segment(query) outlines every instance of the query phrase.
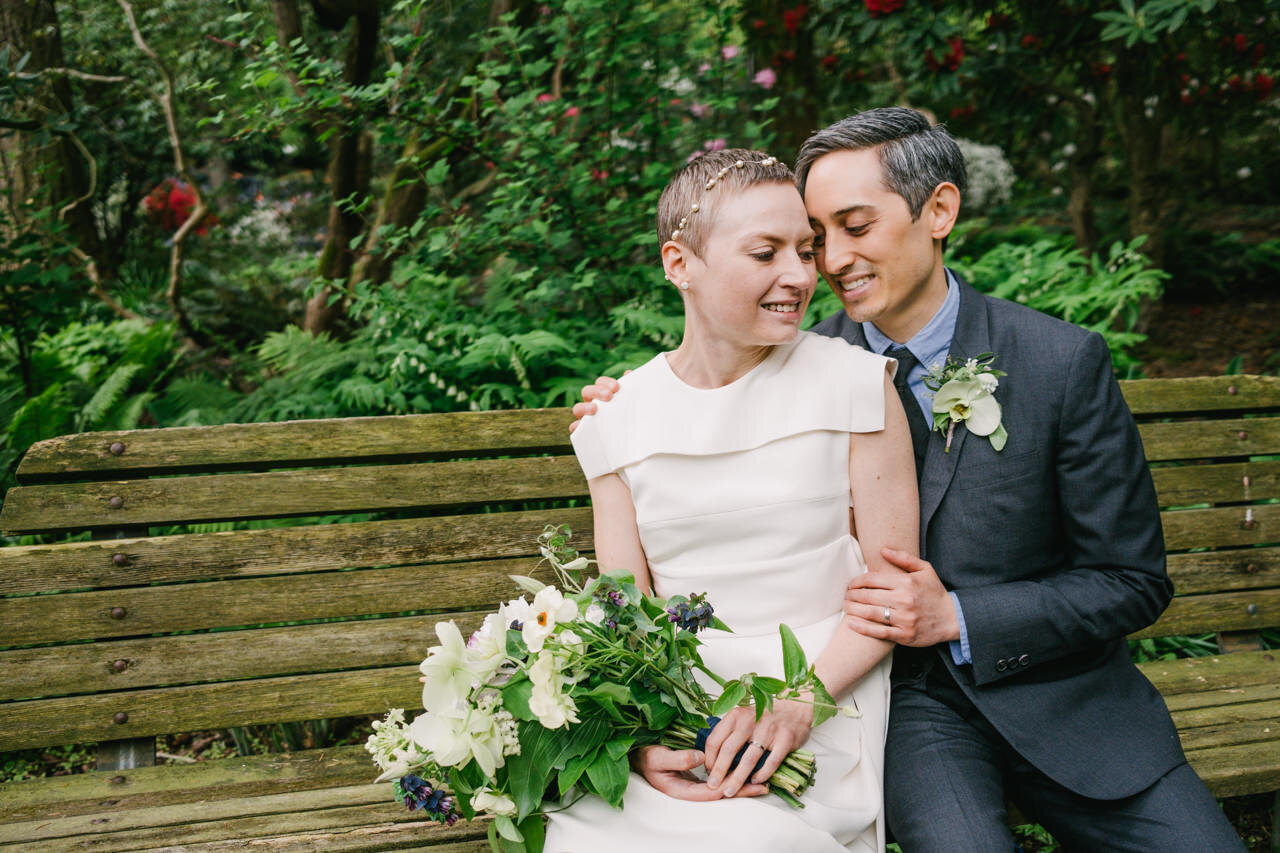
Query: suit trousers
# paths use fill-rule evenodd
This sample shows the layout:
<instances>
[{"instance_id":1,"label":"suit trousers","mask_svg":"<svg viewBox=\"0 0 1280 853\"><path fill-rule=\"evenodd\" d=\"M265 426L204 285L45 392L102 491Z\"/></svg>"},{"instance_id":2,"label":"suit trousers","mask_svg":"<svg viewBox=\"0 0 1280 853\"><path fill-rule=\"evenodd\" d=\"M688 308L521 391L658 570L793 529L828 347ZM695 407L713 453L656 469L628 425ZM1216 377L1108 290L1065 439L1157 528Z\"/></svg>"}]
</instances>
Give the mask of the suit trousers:
<instances>
[{"instance_id":1,"label":"suit trousers","mask_svg":"<svg viewBox=\"0 0 1280 853\"><path fill-rule=\"evenodd\" d=\"M1010 851L1016 849L1008 823L1007 800L1048 830L1067 851L1148 851L1152 853L1243 851L1244 846L1206 787L1187 763L1181 763L1138 794L1118 800L1098 800L1080 796L1048 778L1019 755L974 706L935 653L926 664L909 668L906 679L895 673L886 756L886 804L889 829L905 853Z\"/></svg>"}]
</instances>

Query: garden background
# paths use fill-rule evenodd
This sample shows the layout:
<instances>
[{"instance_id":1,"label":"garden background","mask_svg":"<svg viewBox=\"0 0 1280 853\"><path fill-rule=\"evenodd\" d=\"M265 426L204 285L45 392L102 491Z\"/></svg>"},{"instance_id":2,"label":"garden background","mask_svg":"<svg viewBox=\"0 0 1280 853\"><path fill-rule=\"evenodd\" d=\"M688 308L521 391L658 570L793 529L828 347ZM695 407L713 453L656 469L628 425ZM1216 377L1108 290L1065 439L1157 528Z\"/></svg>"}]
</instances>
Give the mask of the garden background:
<instances>
[{"instance_id":1,"label":"garden background","mask_svg":"<svg viewBox=\"0 0 1280 853\"><path fill-rule=\"evenodd\" d=\"M6 488L22 452L34 441L72 431L563 405L592 377L634 367L680 340L680 298L662 281L652 224L658 194L676 166L708 149L747 145L791 159L808 132L858 109L900 103L926 110L962 140L972 183L947 262L979 287L1103 332L1121 377L1278 372L1280 272L1280 98L1272 91L1280 60L1280 0L1100 0L1091 3L957 0L723 0L719 3L491 0L0 0L0 475ZM347 723L179 736L165 746L173 760L363 736L361 725ZM0 780L83 769L91 758L76 749L0 755ZM1250 844L1270 850L1267 798L1242 798L1226 805ZM1210 653L1211 637L1134 644L1138 658ZM824 291L810 310L809 324L839 307Z\"/></svg>"}]
</instances>

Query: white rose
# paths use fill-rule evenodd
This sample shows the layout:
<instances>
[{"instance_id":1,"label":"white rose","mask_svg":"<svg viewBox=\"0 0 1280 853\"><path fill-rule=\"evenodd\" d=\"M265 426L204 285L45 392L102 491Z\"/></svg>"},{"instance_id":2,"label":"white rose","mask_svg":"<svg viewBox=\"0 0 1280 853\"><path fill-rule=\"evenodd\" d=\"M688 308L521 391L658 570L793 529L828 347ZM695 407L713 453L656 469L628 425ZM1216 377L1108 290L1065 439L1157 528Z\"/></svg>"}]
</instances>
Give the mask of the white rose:
<instances>
[{"instance_id":1,"label":"white rose","mask_svg":"<svg viewBox=\"0 0 1280 853\"><path fill-rule=\"evenodd\" d=\"M529 702L530 709L544 727L551 729L560 728L570 722L577 723L576 705L564 690L565 678L559 667L560 661L556 656L548 652L540 653L528 673L533 686Z\"/></svg>"}]
</instances>

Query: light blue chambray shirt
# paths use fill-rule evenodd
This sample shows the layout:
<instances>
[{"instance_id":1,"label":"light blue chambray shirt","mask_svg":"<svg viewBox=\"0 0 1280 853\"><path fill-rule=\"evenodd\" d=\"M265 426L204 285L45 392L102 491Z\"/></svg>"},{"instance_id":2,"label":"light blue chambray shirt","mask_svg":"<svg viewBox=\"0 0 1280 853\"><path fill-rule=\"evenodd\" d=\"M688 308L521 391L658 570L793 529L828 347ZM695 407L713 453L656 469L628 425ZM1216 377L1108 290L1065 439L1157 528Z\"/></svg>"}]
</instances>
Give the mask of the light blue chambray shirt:
<instances>
[{"instance_id":1,"label":"light blue chambray shirt","mask_svg":"<svg viewBox=\"0 0 1280 853\"><path fill-rule=\"evenodd\" d=\"M925 326L904 345L915 356L919 363L913 367L907 378L908 385L920 407L927 425L933 423L932 405L934 393L925 386L924 379L931 367L942 365L950 350L956 327L959 305L959 287L952 273L946 270L948 292L941 307ZM958 597L951 591L951 597L959 624L960 639L949 644L956 665L972 663L968 635L963 613ZM871 350L882 354L897 343L884 334L871 322L863 322L861 325Z\"/></svg>"}]
</instances>

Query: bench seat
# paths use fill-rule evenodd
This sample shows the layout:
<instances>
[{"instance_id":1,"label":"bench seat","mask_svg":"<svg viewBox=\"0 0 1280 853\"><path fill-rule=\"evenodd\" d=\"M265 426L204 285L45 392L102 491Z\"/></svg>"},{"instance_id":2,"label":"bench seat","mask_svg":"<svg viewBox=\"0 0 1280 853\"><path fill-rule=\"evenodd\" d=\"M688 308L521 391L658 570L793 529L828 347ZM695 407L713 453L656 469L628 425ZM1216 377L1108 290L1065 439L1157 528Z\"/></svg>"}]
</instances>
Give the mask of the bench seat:
<instances>
[{"instance_id":1,"label":"bench seat","mask_svg":"<svg viewBox=\"0 0 1280 853\"><path fill-rule=\"evenodd\" d=\"M99 771L0 785L0 846L7 850L190 850L256 847L271 849L486 851L485 825L444 827L424 822L394 803L361 745L153 766L155 735L385 713L389 707L418 708L417 664L434 642L433 623L454 617L466 631L517 589L507 575L537 573L536 537L548 523L572 525L578 548L592 549L586 487L566 441L567 409L150 430L70 436L39 443L26 454L0 514L0 529L48 536L89 531L93 538L0 548L0 752L72 743L98 743ZM1158 622L1132 639L1215 633L1222 655L1141 664L1171 709L1191 763L1219 798L1280 789L1280 652L1263 650L1259 632L1280 628L1280 380L1271 376L1123 382L1153 470L1176 597Z\"/></svg>"}]
</instances>

